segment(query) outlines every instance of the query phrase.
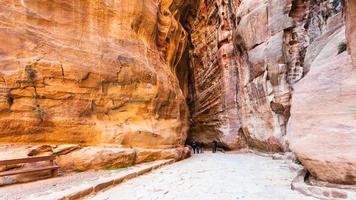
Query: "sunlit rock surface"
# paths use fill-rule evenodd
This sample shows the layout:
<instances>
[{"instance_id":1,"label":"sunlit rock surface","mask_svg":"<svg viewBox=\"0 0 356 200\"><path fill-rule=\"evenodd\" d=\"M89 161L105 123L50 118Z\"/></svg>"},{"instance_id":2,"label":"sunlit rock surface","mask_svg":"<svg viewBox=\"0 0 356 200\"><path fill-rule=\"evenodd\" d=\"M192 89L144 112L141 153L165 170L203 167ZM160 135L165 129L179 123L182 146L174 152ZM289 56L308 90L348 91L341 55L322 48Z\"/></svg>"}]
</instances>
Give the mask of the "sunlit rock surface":
<instances>
[{"instance_id":1,"label":"sunlit rock surface","mask_svg":"<svg viewBox=\"0 0 356 200\"><path fill-rule=\"evenodd\" d=\"M291 107L291 118L289 122L288 133L288 139L291 148L311 174L321 180L336 183L356 184L356 146L355 106L354 102L356 98L355 94L356 84L355 78L356 72L356 66L352 64L351 57L345 49L341 49L342 45L346 43L345 38L345 27L335 25L342 22L338 16L335 16L335 20L331 18L328 22L329 25L324 34L312 43L307 50L306 57L313 57L309 72L301 81L294 85L294 89ZM334 27L339 27L335 31Z\"/></svg>"},{"instance_id":2,"label":"sunlit rock surface","mask_svg":"<svg viewBox=\"0 0 356 200\"><path fill-rule=\"evenodd\" d=\"M163 1L159 2L151 0L116 1L87 0L81 1L41 0L37 1L23 0L3 0L0 5L0 142L5 143L69 143L92 144L118 144L126 146L165 148L184 144L188 127L188 111L184 97L175 74L175 69L186 43L186 32L178 21L182 10L190 2L176 1Z\"/></svg>"},{"instance_id":3,"label":"sunlit rock surface","mask_svg":"<svg viewBox=\"0 0 356 200\"><path fill-rule=\"evenodd\" d=\"M292 150L316 179L337 183L355 183L356 172L354 99L355 81L356 47L355 22L356 4L354 0L309 0L220 0L160 1L146 0L118 1L5 0L0 3L0 143L81 144L81 148L73 151L66 146L55 151L65 152L62 156L68 156L62 163L73 158L86 169L91 167L80 155L104 159L98 164L94 158L92 167L102 166L122 158L123 167L135 159L144 162L162 158L181 158L189 155L189 150L182 149L188 135L188 143L194 140L208 147L215 139L223 148L236 149L249 147L271 152ZM115 157L105 156L108 149L99 149L105 145L118 147L113 153L122 156Z\"/></svg>"}]
</instances>

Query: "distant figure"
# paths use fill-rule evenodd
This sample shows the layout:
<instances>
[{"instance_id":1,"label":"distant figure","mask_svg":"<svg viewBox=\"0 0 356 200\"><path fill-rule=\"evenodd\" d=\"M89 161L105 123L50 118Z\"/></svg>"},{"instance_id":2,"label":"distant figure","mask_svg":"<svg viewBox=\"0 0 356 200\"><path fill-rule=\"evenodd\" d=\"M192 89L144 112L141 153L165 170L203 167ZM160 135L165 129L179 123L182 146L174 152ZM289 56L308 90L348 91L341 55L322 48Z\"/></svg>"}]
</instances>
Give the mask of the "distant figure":
<instances>
[{"instance_id":1,"label":"distant figure","mask_svg":"<svg viewBox=\"0 0 356 200\"><path fill-rule=\"evenodd\" d=\"M212 144L212 153L216 153L217 149L217 141L214 140Z\"/></svg>"},{"instance_id":2,"label":"distant figure","mask_svg":"<svg viewBox=\"0 0 356 200\"><path fill-rule=\"evenodd\" d=\"M200 152L201 147L200 149L200 143L196 143L196 153L199 154Z\"/></svg>"},{"instance_id":3,"label":"distant figure","mask_svg":"<svg viewBox=\"0 0 356 200\"><path fill-rule=\"evenodd\" d=\"M197 148L197 144L194 140L192 143L193 153L194 155L196 152Z\"/></svg>"},{"instance_id":4,"label":"distant figure","mask_svg":"<svg viewBox=\"0 0 356 200\"><path fill-rule=\"evenodd\" d=\"M199 143L200 154L201 153L203 153L203 143Z\"/></svg>"}]
</instances>

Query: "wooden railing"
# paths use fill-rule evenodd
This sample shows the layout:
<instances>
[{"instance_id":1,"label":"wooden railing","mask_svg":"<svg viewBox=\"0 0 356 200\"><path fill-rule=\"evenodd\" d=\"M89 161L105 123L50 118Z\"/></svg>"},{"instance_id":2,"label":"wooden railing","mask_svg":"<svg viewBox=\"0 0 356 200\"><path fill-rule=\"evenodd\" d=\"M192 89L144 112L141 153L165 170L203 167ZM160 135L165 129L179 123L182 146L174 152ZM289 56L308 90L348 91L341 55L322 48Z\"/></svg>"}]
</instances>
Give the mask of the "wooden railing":
<instances>
[{"instance_id":1,"label":"wooden railing","mask_svg":"<svg viewBox=\"0 0 356 200\"><path fill-rule=\"evenodd\" d=\"M47 166L20 169L16 170L12 170L8 171L0 172L0 177L20 174L33 172L46 171L51 171L52 178L58 175L58 171L59 167L54 163L55 156L41 156L39 157L33 157L14 159L4 160L0 160L0 165L14 165L18 164L29 163L45 161L49 161L49 165Z\"/></svg>"}]
</instances>

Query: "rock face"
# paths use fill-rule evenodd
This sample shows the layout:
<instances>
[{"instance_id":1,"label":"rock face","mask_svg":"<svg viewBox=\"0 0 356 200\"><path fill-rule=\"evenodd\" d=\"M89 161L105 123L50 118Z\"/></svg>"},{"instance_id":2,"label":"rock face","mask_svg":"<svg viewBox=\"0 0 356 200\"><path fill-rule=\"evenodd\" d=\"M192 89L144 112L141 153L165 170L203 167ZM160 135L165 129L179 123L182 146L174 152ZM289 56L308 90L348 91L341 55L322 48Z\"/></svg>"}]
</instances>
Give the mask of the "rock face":
<instances>
[{"instance_id":1,"label":"rock face","mask_svg":"<svg viewBox=\"0 0 356 200\"><path fill-rule=\"evenodd\" d=\"M355 79L356 67L352 62L351 56L341 48L345 42L345 27L342 25L337 25L343 22L338 15L328 20L327 27L323 34L310 45L306 53L306 58L310 58L310 71L301 81L294 85L294 89L291 107L291 118L289 122L288 135L291 149L295 152L300 160L305 166L311 174L321 180L336 183L356 184L356 147L355 143L356 139L355 113L354 106L356 84ZM352 40L347 43L353 50Z\"/></svg>"},{"instance_id":2,"label":"rock face","mask_svg":"<svg viewBox=\"0 0 356 200\"><path fill-rule=\"evenodd\" d=\"M89 0L85 1L68 1L52 0L48 1L6 0L0 4L0 141L4 143L70 143L93 144L120 144L125 146L152 147L172 147L184 144L187 132L188 109L174 70L185 48L187 34L179 22L183 9L190 5L190 1L162 1L158 3L152 0L114 1Z\"/></svg>"},{"instance_id":3,"label":"rock face","mask_svg":"<svg viewBox=\"0 0 356 200\"><path fill-rule=\"evenodd\" d=\"M355 0L346 0L345 14L346 18L346 34L348 45L348 50L350 53L352 58L353 64L354 65L356 65L356 20L355 22L356 14L356 4Z\"/></svg>"},{"instance_id":4,"label":"rock face","mask_svg":"<svg viewBox=\"0 0 356 200\"><path fill-rule=\"evenodd\" d=\"M223 0L218 2L206 1L200 3L200 8L195 21L191 22L191 41L193 45L191 52L192 81L193 103L191 111L193 124L191 131L192 139L210 143L213 140L218 140L222 145L232 148L242 148L246 142L249 146L267 151L283 151L288 150L288 145L285 140L287 124L290 116L290 101L294 84L298 82L309 71L314 54L306 55L308 47L324 33L328 25L331 32L342 26L335 23L327 24L328 19L337 15L341 21L342 1L312 1L286 0L280 1L270 0L256 1L252 0L234 1ZM314 49L316 53L320 49Z\"/></svg>"},{"instance_id":5,"label":"rock face","mask_svg":"<svg viewBox=\"0 0 356 200\"><path fill-rule=\"evenodd\" d=\"M4 143L71 143L89 145L100 145L107 144L119 147L157 148L153 150L128 151L116 149L114 158L108 156L100 163L113 163L122 156L121 164L134 159L144 162L160 158L174 157L179 158L189 154L188 150L170 149L163 151L158 148L182 148L190 125L188 141L195 140L209 146L215 139L221 148L238 149L247 146L265 151L275 152L292 150L314 177L326 181L352 184L356 183L355 107L353 103L355 98L356 34L355 22L356 4L355 0L204 0L161 0L105 1L93 0L64 2L60 0L40 1L18 0L3 0L0 6L0 140ZM107 153L107 149L96 151L81 149L76 151L63 147L64 155L73 156L80 164L81 154L99 158Z\"/></svg>"},{"instance_id":6,"label":"rock face","mask_svg":"<svg viewBox=\"0 0 356 200\"><path fill-rule=\"evenodd\" d=\"M280 151L284 149L283 138L285 134L285 125L289 115L290 84L287 79L289 68L297 66L288 64L289 58L284 54L287 47L284 41L288 40L288 29L292 30L293 25L295 21L287 14L291 12L291 1L261 1L259 4L254 1L246 0L242 2L237 11L237 24L235 41L237 45L236 51L239 56L239 61L238 70L239 74L238 89L239 110L241 117L241 121L243 132L249 145L261 149L269 151Z\"/></svg>"},{"instance_id":7,"label":"rock face","mask_svg":"<svg viewBox=\"0 0 356 200\"><path fill-rule=\"evenodd\" d=\"M54 145L36 145L8 144L6 145L0 145L0 150L1 160L21 158L24 158L28 156L37 156L56 155L56 163L60 168L60 172L80 172L88 170L107 170L121 168L156 160L171 159L178 161L190 157L190 149L187 147L183 147L164 149L130 148L123 148L116 145L84 146L68 144ZM23 174L11 177L0 177L0 185L17 182L26 182L32 180L38 180L39 178L48 177L49 173L47 172L37 172L33 173ZM34 168L44 166L48 166L48 161L40 162L12 165L0 166L0 172L14 170Z\"/></svg>"},{"instance_id":8,"label":"rock face","mask_svg":"<svg viewBox=\"0 0 356 200\"><path fill-rule=\"evenodd\" d=\"M269 0L257 1L253 0L231 1L205 1L200 3L200 8L195 21L191 22L191 41L193 45L190 52L191 57L193 98L192 113L192 138L207 143L217 139L225 147L238 148L245 145L267 151L286 151L291 148L309 171L318 179L338 183L355 183L356 172L355 145L355 112L351 103L354 98L355 42L355 1L346 1L345 8L340 0L331 1L323 0L311 1L293 0Z\"/></svg>"},{"instance_id":9,"label":"rock face","mask_svg":"<svg viewBox=\"0 0 356 200\"><path fill-rule=\"evenodd\" d=\"M238 114L236 97L237 93L237 76L236 59L234 53L233 32L234 24L231 18L233 13L228 3L224 0L214 3L214 1L201 1L195 20L191 22L191 41L192 45L190 53L192 73L191 76L192 86L192 95L191 116L192 120L191 135L191 139L199 141L203 143L210 144L214 139L227 148L241 148L241 141L239 133L240 125Z\"/></svg>"}]
</instances>

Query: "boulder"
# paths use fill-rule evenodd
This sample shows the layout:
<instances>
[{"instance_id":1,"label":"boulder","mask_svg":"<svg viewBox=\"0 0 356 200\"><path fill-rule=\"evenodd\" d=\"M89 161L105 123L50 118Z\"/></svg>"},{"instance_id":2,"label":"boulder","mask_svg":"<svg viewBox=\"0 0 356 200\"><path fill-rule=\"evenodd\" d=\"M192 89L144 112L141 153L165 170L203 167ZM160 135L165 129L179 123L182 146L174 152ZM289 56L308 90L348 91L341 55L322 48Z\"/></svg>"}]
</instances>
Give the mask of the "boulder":
<instances>
[{"instance_id":1,"label":"boulder","mask_svg":"<svg viewBox=\"0 0 356 200\"><path fill-rule=\"evenodd\" d=\"M128 149L113 147L92 146L90 147L84 147L78 150L69 153L65 155L58 156L55 161L62 171L73 171L78 172L85 171L91 169L107 169L127 167L135 164L135 149L126 148Z\"/></svg>"},{"instance_id":2,"label":"boulder","mask_svg":"<svg viewBox=\"0 0 356 200\"><path fill-rule=\"evenodd\" d=\"M181 147L183 148L163 149L136 149L136 157L135 161L138 165L138 163L148 162L156 160L171 159L175 159L173 160L177 161L190 157L191 152L189 148L187 147Z\"/></svg>"}]
</instances>

